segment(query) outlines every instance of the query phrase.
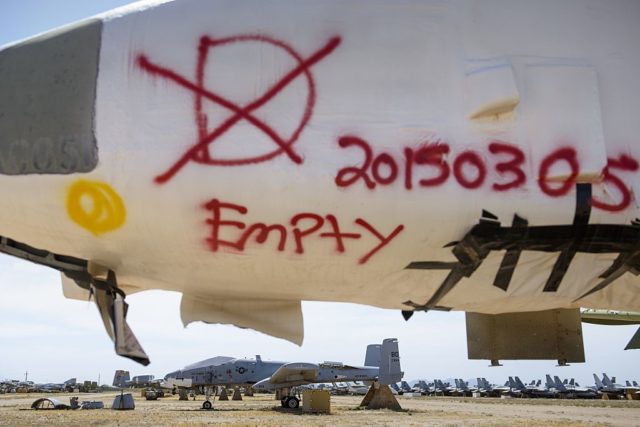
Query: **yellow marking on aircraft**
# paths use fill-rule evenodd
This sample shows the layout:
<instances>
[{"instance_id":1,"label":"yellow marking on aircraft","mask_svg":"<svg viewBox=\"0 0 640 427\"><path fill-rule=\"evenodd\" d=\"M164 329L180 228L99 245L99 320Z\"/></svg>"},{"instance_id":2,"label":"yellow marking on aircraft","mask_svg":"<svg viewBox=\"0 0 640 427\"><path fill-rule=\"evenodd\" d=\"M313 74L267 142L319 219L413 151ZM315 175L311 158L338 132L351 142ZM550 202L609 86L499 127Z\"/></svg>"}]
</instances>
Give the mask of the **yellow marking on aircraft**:
<instances>
[{"instance_id":1,"label":"yellow marking on aircraft","mask_svg":"<svg viewBox=\"0 0 640 427\"><path fill-rule=\"evenodd\" d=\"M126 216L126 209L121 197L111 186L103 182L83 180L78 180L70 186L67 196L67 208L70 218L79 225L97 236L116 229L120 227L124 224Z\"/></svg>"}]
</instances>

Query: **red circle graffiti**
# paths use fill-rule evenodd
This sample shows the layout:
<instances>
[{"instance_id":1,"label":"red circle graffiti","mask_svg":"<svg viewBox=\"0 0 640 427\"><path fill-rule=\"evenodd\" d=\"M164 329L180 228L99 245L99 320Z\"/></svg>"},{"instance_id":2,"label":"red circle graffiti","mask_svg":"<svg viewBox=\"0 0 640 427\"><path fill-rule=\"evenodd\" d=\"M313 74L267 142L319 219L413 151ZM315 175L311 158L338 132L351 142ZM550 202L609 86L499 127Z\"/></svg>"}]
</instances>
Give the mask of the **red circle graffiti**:
<instances>
[{"instance_id":1,"label":"red circle graffiti","mask_svg":"<svg viewBox=\"0 0 640 427\"><path fill-rule=\"evenodd\" d=\"M204 36L200 39L196 72L196 83L192 82L172 70L151 63L145 55L138 55L137 65L151 74L162 76L187 89L195 94L194 104L195 118L198 129L198 142L164 173L154 178L157 183L165 183L190 161L208 165L235 166L259 163L272 159L278 155L285 154L295 163L302 164L302 159L292 148L311 117L316 99L315 81L309 68L332 52L341 42L340 37L333 37L321 48L308 58L304 58L285 42L263 35L242 35L232 37L217 39ZM268 44L283 51L291 57L297 65L263 94L247 105L242 106L206 89L204 85L204 76L210 49L217 47L247 42ZM256 117L251 113L266 104L301 75L306 79L308 92L303 114L299 124L288 138L283 138L269 125ZM209 147L225 133L236 125L241 120L245 120L262 132L276 144L277 148L264 154L242 158L218 159L210 157ZM207 129L208 119L202 108L205 99L228 109L234 114L211 132Z\"/></svg>"}]
</instances>

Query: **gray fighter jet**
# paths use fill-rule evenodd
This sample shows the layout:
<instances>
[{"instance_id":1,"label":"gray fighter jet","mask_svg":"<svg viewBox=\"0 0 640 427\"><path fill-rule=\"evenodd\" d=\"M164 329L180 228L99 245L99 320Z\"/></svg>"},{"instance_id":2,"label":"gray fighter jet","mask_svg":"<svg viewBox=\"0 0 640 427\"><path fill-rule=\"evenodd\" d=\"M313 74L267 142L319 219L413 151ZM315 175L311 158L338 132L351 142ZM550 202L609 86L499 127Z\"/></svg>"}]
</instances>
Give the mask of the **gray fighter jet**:
<instances>
[{"instance_id":1,"label":"gray fighter jet","mask_svg":"<svg viewBox=\"0 0 640 427\"><path fill-rule=\"evenodd\" d=\"M296 362L292 363L277 361L263 361L259 355L254 359L237 359L229 357L219 356L193 364L165 376L166 383L179 384L187 388L244 385L252 386L256 390L276 391L281 397L282 407L295 408L299 407L299 398L290 394L291 388L305 384L318 383L356 381L378 381L382 384L391 384L401 380L404 375L401 371L397 338L384 339L383 344L373 344L368 346L365 358L365 366L351 366L336 362L325 362L320 364ZM203 404L203 408L209 409L213 406L208 399Z\"/></svg>"},{"instance_id":2,"label":"gray fighter jet","mask_svg":"<svg viewBox=\"0 0 640 427\"><path fill-rule=\"evenodd\" d=\"M598 395L597 391L593 389L585 387L581 387L574 383L573 379L570 383L562 382L558 376L554 376L554 380L556 388L559 394L566 398L576 398L589 399L596 398Z\"/></svg>"},{"instance_id":3,"label":"gray fighter jet","mask_svg":"<svg viewBox=\"0 0 640 427\"><path fill-rule=\"evenodd\" d=\"M627 386L620 384L616 383L615 377L609 378L606 373L603 373L603 378L601 382L597 375L593 373L593 376L596 382L596 386L598 393L602 394L602 393L623 395L629 392L634 393L639 391L637 384L634 380L634 386Z\"/></svg>"}]
</instances>

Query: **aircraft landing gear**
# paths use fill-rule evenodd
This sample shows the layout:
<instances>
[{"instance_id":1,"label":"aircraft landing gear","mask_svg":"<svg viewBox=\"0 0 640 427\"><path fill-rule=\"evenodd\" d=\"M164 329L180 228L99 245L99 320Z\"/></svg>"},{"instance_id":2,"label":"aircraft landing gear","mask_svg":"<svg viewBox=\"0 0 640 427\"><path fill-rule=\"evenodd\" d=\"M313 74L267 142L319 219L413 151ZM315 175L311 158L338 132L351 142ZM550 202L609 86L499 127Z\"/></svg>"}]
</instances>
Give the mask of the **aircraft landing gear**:
<instances>
[{"instance_id":1,"label":"aircraft landing gear","mask_svg":"<svg viewBox=\"0 0 640 427\"><path fill-rule=\"evenodd\" d=\"M212 393L211 387L206 387L205 390L205 400L202 405L202 409L207 410L211 410L213 409L213 405L210 399L211 399Z\"/></svg>"},{"instance_id":2,"label":"aircraft landing gear","mask_svg":"<svg viewBox=\"0 0 640 427\"><path fill-rule=\"evenodd\" d=\"M286 396L282 398L281 403L282 407L291 409L295 409L299 407L299 400L297 397L293 396Z\"/></svg>"}]
</instances>

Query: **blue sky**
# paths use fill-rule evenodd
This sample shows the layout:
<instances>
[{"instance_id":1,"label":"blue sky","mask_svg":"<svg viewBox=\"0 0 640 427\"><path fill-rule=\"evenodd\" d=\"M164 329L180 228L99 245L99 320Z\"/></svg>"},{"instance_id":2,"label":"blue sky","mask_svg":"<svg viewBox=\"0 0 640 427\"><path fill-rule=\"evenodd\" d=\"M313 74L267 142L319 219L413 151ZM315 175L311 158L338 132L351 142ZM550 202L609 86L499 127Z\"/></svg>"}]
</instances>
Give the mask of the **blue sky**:
<instances>
[{"instance_id":1,"label":"blue sky","mask_svg":"<svg viewBox=\"0 0 640 427\"><path fill-rule=\"evenodd\" d=\"M398 312L348 304L304 303L305 325L305 344L301 347L252 331L227 326L195 324L183 329L179 316L179 293L152 291L130 296L129 322L153 362L147 368L116 356L93 303L67 300L63 297L58 272L0 255L0 351L0 378L22 379L28 370L30 379L39 382L63 381L71 377L110 383L115 369L128 369L133 375L153 374L159 377L187 364L217 355L248 357L261 354L263 359L318 362L327 360L363 364L366 345L390 337L399 338L403 369L407 380L455 377L472 378L483 376L494 382L504 382L509 375L518 375L524 380L543 378L546 373L563 377L574 377L583 385L593 385L592 373L606 372L622 381L629 379L640 380L637 351L622 350L636 329L632 326L610 327L583 325L587 363L558 369L553 361L505 361L502 368L487 368L488 361L469 361L466 357L466 339L463 313L419 313L406 323ZM0 46L128 3L124 0L1 0L0 5Z\"/></svg>"}]
</instances>

